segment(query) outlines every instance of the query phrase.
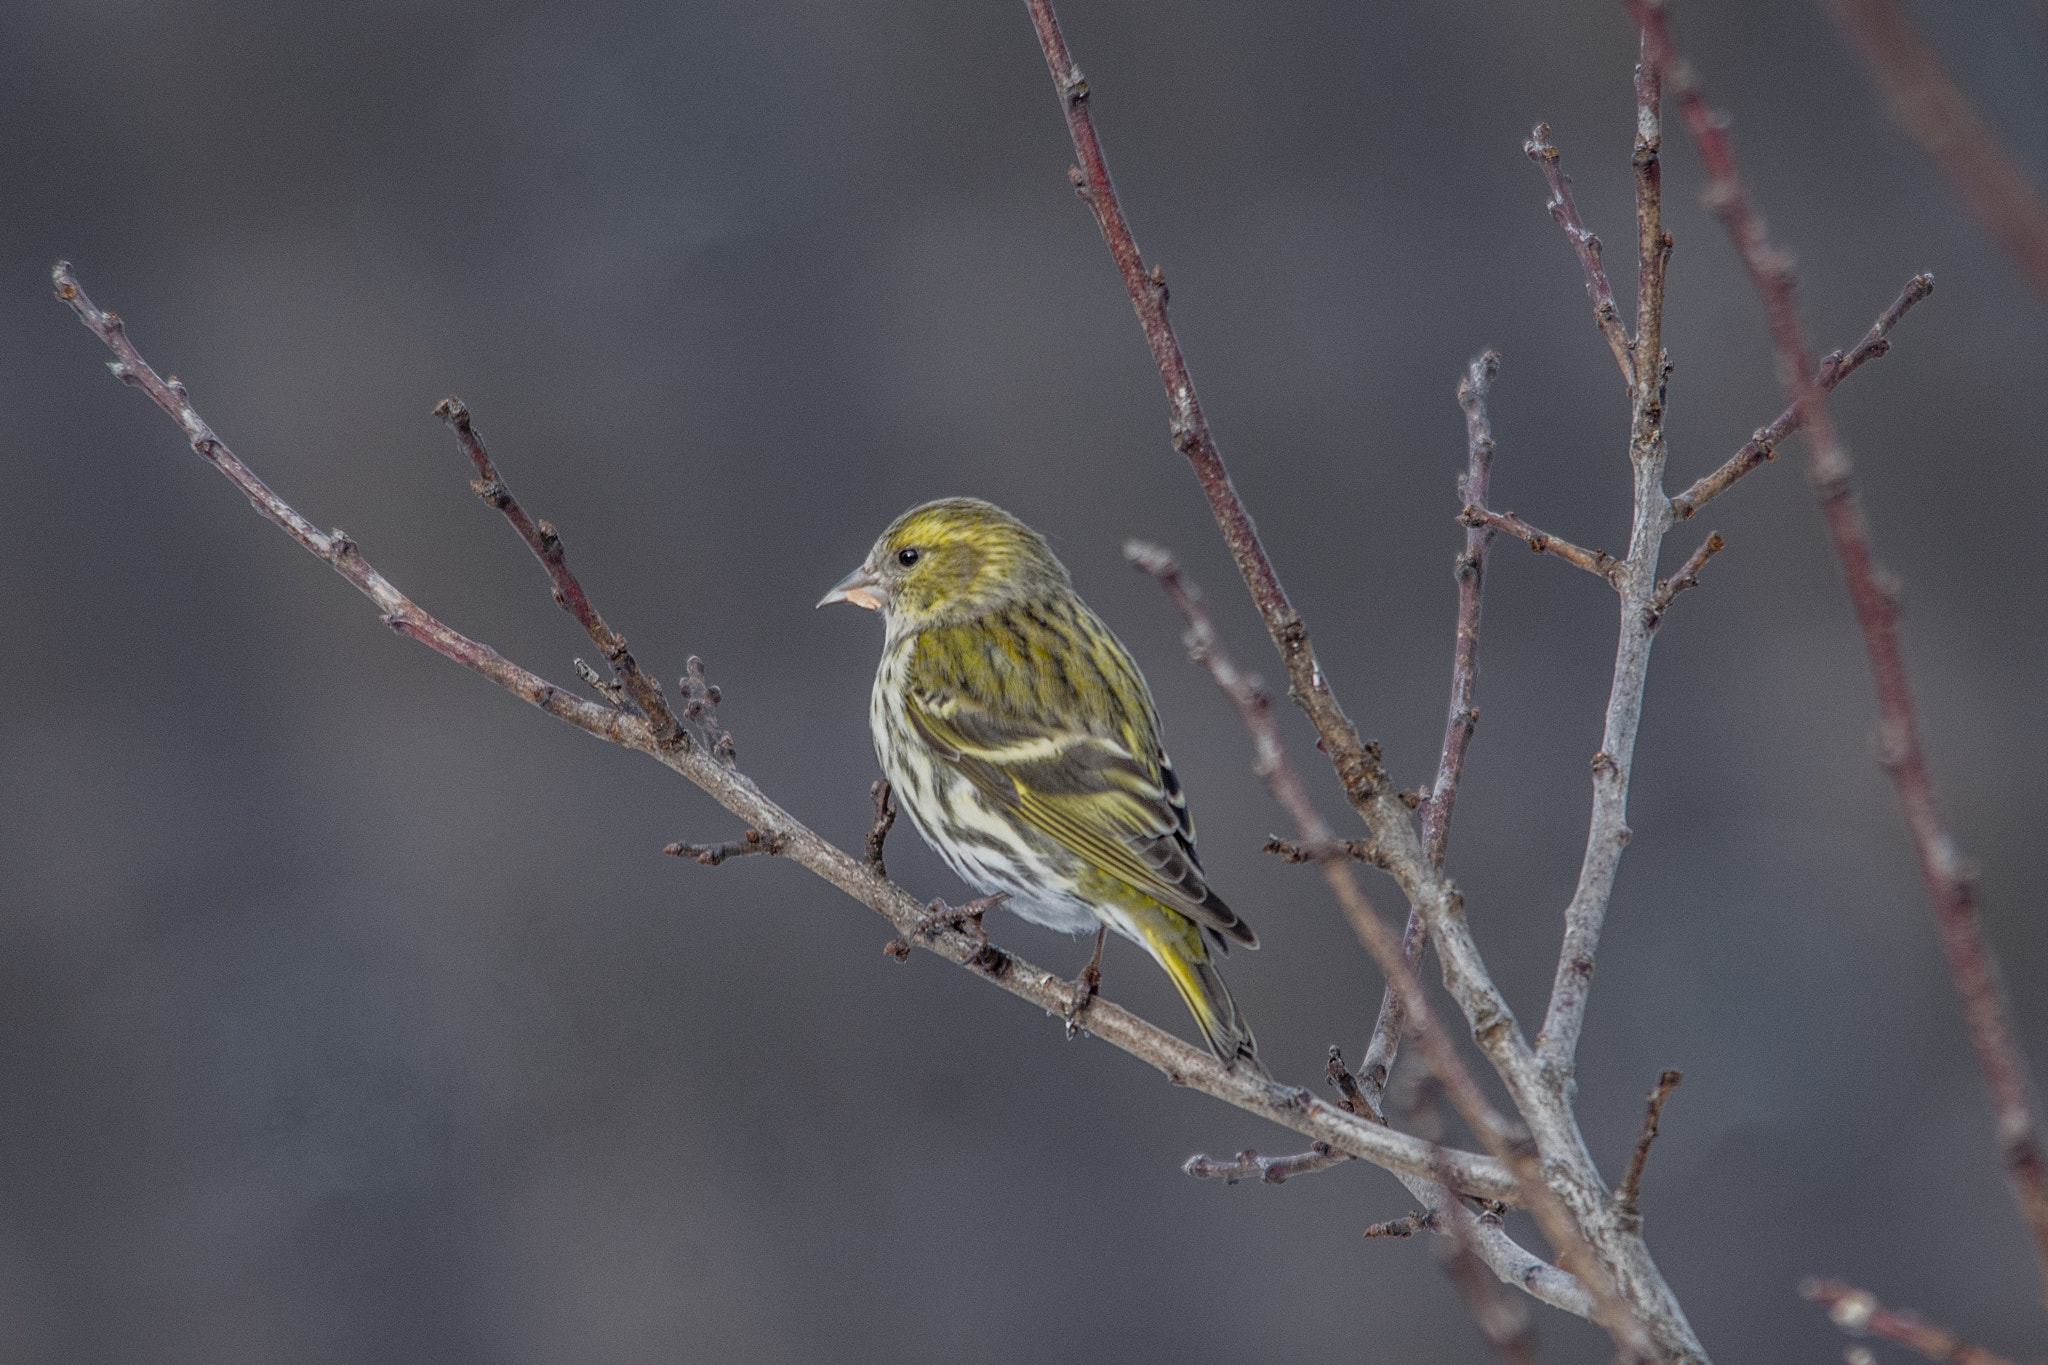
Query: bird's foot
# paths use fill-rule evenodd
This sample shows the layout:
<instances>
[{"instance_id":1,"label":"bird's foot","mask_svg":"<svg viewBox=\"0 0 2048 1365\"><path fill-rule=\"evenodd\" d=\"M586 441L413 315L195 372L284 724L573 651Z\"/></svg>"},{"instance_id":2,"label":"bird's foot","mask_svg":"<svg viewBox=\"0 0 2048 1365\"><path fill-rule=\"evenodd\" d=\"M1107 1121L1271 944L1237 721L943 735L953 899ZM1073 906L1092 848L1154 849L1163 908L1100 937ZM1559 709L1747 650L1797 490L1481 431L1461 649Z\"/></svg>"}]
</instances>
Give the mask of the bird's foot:
<instances>
[{"instance_id":1,"label":"bird's foot","mask_svg":"<svg viewBox=\"0 0 2048 1365\"><path fill-rule=\"evenodd\" d=\"M1099 992L1102 956L1106 940L1107 924L1099 928L1093 955L1076 980L1073 996L1065 1016L1066 1033L1069 1040L1077 1038L1081 1030L1079 1015Z\"/></svg>"},{"instance_id":2,"label":"bird's foot","mask_svg":"<svg viewBox=\"0 0 2048 1365\"><path fill-rule=\"evenodd\" d=\"M930 939L945 929L956 929L975 938L975 949L967 956L970 961L988 948L988 937L983 922L984 915L1010 897L1008 892L999 892L969 901L957 908L948 906L943 899L935 899L919 919L914 929L919 938Z\"/></svg>"}]
</instances>

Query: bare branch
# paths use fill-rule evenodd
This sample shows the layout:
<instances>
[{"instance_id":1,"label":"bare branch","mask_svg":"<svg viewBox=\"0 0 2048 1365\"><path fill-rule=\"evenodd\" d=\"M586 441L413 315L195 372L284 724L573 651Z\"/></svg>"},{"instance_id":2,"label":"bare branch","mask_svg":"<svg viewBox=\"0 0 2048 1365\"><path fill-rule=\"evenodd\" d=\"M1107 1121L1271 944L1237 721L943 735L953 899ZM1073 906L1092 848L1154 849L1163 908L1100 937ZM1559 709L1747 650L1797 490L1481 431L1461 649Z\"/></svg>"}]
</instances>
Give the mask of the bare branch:
<instances>
[{"instance_id":1,"label":"bare branch","mask_svg":"<svg viewBox=\"0 0 2048 1365\"><path fill-rule=\"evenodd\" d=\"M1585 271L1587 291L1593 303L1595 319L1631 389L1635 383L1635 368L1631 344L1626 334L1602 260L1600 240L1581 222L1570 187L1570 178L1561 171L1559 150L1550 142L1551 130L1547 123L1537 123L1524 146L1525 153L1541 167L1552 193L1546 208L1566 234Z\"/></svg>"},{"instance_id":2,"label":"bare branch","mask_svg":"<svg viewBox=\"0 0 2048 1365\"><path fill-rule=\"evenodd\" d=\"M1386 774L1376 749L1364 744L1332 694L1300 618L1288 601L1209 435L1166 315L1164 275L1145 270L1115 195L1088 108L1088 87L1069 54L1049 0L1026 0L1081 165L1072 176L1095 215L1141 323L1168 396L1174 440L1193 468L1288 674L1291 696L1306 712L1350 802L1387 858L1388 870L1426 924L1442 965L1445 985L1529 1126L1556 1194L1601 1258L1585 1267L1594 1284L1609 1274L1664 1352L1679 1361L1705 1361L1705 1353L1642 1239L1615 1215L1566 1095L1566 1075L1541 1064L1478 953L1454 887L1427 863L1414 822ZM1670 513L1661 492L1661 441L1653 464L1637 463L1637 510L1645 509L1645 479L1659 513L1645 545L1630 545L1648 560L1623 604L1624 617L1637 616L1654 584L1655 548ZM1625 638L1616 699L1627 696L1630 677L1638 709L1644 647ZM1617 805L1589 840L1614 844L1623 826ZM1573 971L1591 974L1590 948L1580 942L1569 957ZM1648 397L1661 414L1662 392ZM1632 747L1634 720L1625 724Z\"/></svg>"},{"instance_id":3,"label":"bare branch","mask_svg":"<svg viewBox=\"0 0 2048 1365\"><path fill-rule=\"evenodd\" d=\"M1718 467L1671 501L1674 518L1687 520L1744 475L1776 457L1777 446L1800 426L1796 401L1767 426L1758 430L1748 443ZM1891 347L1890 332L1907 311L1934 292L1934 276L1922 272L1911 279L1901 293L1846 355L1838 351L1823 359L1815 376L1816 386L1828 392L1871 359L1886 355Z\"/></svg>"},{"instance_id":4,"label":"bare branch","mask_svg":"<svg viewBox=\"0 0 2048 1365\"><path fill-rule=\"evenodd\" d=\"M1533 552L1551 554L1616 586L1622 563L1604 550L1589 551L1561 538L1540 530L1511 512L1497 512L1469 501L1460 511L1458 520L1467 527L1484 527L1503 532L1524 541Z\"/></svg>"},{"instance_id":5,"label":"bare branch","mask_svg":"<svg viewBox=\"0 0 2048 1365\"><path fill-rule=\"evenodd\" d=\"M1329 687L1303 622L1288 597L1216 447L1167 312L1168 291L1162 270L1145 266L1113 186L1089 108L1089 86L1068 50L1050 0L1026 0L1080 163L1070 174L1078 194L1092 211L1134 306L1169 402L1169 429L1174 448L1186 457L1203 490L1228 547L1287 671L1290 695L1314 725L1350 802L1362 812L1391 792L1377 755L1364 744Z\"/></svg>"},{"instance_id":6,"label":"bare branch","mask_svg":"<svg viewBox=\"0 0 2048 1365\"><path fill-rule=\"evenodd\" d=\"M437 406L434 413L448 423L479 475L471 487L481 498L503 514L539 561L552 582L556 602L579 622L613 670L619 691L630 699L663 747L687 745L689 739L669 707L657 681L639 668L622 637L611 630L589 601L580 584L567 567L562 543L553 525L529 517L495 467L461 399L451 396ZM605 688L608 698L616 694Z\"/></svg>"},{"instance_id":7,"label":"bare branch","mask_svg":"<svg viewBox=\"0 0 2048 1365\"><path fill-rule=\"evenodd\" d=\"M749 778L689 743L662 744L644 719L578 698L453 630L426 613L370 566L347 536L321 532L256 478L193 409L182 385L161 378L137 353L118 318L95 307L64 263L53 272L58 295L115 354L113 373L142 390L184 429L195 451L236 486L263 515L372 599L389 625L529 702L605 740L650 756L696 785L751 828L776 831L786 842L782 854L886 918L903 935L1049 1013L1064 1013L1075 985L967 933L944 929L925 937L927 906L826 841L767 797ZM1304 1090L1224 1067L1213 1055L1098 997L1087 1008L1089 1032L1152 1066L1174 1083L1199 1091L1397 1173L1433 1180L1441 1160L1429 1144L1352 1114ZM1450 1155L1455 1186L1478 1197L1518 1201L1519 1179L1501 1163L1487 1156L1460 1151Z\"/></svg>"},{"instance_id":8,"label":"bare branch","mask_svg":"<svg viewBox=\"0 0 2048 1365\"><path fill-rule=\"evenodd\" d=\"M1499 1233L1499 1211L1490 1205L1480 1217L1462 1200L1437 1185L1426 1189L1425 1207L1428 1226L1447 1236L1433 1247L1438 1263L1459 1293L1472 1320L1490 1349L1507 1365L1535 1365L1536 1333L1525 1299L1504 1292L1504 1283L1527 1289L1532 1266L1493 1264L1489 1254L1496 1249L1487 1233ZM1439 1088L1426 1079L1404 1086L1403 1107L1412 1129L1430 1142L1444 1141L1445 1123L1436 1099ZM1547 1266L1535 1274L1571 1278ZM1571 1287L1584 1296L1584 1287L1574 1282Z\"/></svg>"},{"instance_id":9,"label":"bare branch","mask_svg":"<svg viewBox=\"0 0 2048 1365\"><path fill-rule=\"evenodd\" d=\"M1421 812L1423 852L1430 868L1440 874L1444 868L1449 828L1465 758L1479 718L1476 694L1479 637L1485 564L1493 531L1486 526L1468 526L1455 569L1458 595L1450 702L1435 782ZM1502 357L1490 349L1471 360L1455 391L1467 426L1467 468L1458 481L1461 504L1484 505L1490 493L1490 473L1495 444L1486 403ZM1384 993L1361 1071L1367 1102L1377 1109L1384 1104L1384 1093L1406 1023L1400 997L1389 988ZM1402 939L1403 954L1412 969L1418 968L1427 930L1419 909L1411 908Z\"/></svg>"},{"instance_id":10,"label":"bare branch","mask_svg":"<svg viewBox=\"0 0 2048 1365\"><path fill-rule=\"evenodd\" d=\"M1662 1110L1671 1093L1683 1080L1682 1072L1676 1069L1665 1069L1660 1075L1659 1081L1647 1096L1645 1116L1639 1136L1622 1180L1617 1188L1615 1199L1618 1208L1630 1215L1636 1214L1642 1175L1652 1145L1658 1135Z\"/></svg>"},{"instance_id":11,"label":"bare branch","mask_svg":"<svg viewBox=\"0 0 2048 1365\"><path fill-rule=\"evenodd\" d=\"M1658 1354L1643 1327L1609 1282L1607 1267L1594 1256L1569 1212L1544 1182L1540 1159L1526 1131L1500 1114L1487 1099L1441 1029L1397 936L1371 906L1345 860L1325 859L1318 864L1357 935L1398 995L1425 1063L1455 1107L1489 1151L1519 1176L1522 1200L1564 1263L1576 1271L1595 1301L1594 1317L1626 1351L1651 1360ZM1189 626L1184 639L1191 657L1206 669L1235 708L1254 741L1254 767L1308 841L1328 841L1330 833L1287 756L1267 698L1255 680L1240 672L1216 633L1198 589L1182 575L1175 557L1159 546L1134 541L1126 543L1125 558L1160 582Z\"/></svg>"},{"instance_id":12,"label":"bare branch","mask_svg":"<svg viewBox=\"0 0 2048 1365\"><path fill-rule=\"evenodd\" d=\"M1632 157L1636 187L1638 254L1638 318L1632 348L1635 370L1631 377L1631 391L1640 401L1653 386L1661 386L1664 356L1661 340L1666 275L1674 239L1663 228L1661 205L1661 121L1662 73L1648 45L1643 43L1635 76L1637 122Z\"/></svg>"},{"instance_id":13,"label":"bare branch","mask_svg":"<svg viewBox=\"0 0 2048 1365\"><path fill-rule=\"evenodd\" d=\"M887 874L884 862L884 844L897 816L897 809L889 782L885 779L878 779L871 785L871 797L874 809L874 820L866 837L864 865L877 877L886 879Z\"/></svg>"},{"instance_id":14,"label":"bare branch","mask_svg":"<svg viewBox=\"0 0 2048 1365\"><path fill-rule=\"evenodd\" d=\"M759 854L775 855L781 851L782 841L778 835L764 835L760 830L748 829L741 838L716 844L702 845L678 842L665 846L663 850L666 855L692 859L702 865L715 866L730 858Z\"/></svg>"},{"instance_id":15,"label":"bare branch","mask_svg":"<svg viewBox=\"0 0 2048 1365\"><path fill-rule=\"evenodd\" d=\"M2048 300L2048 206L2018 161L1948 73L1932 43L1900 0L1821 0L1839 28L1861 54L1882 92L1895 120L1937 164L1972 211L1987 226L2037 292Z\"/></svg>"},{"instance_id":16,"label":"bare branch","mask_svg":"<svg viewBox=\"0 0 2048 1365\"><path fill-rule=\"evenodd\" d=\"M1657 626L1675 598L1684 591L1699 586L1698 575L1707 561L1726 547L1726 541L1716 532L1711 534L1683 564L1677 573L1659 583L1647 608L1651 618L1649 623L1652 629Z\"/></svg>"},{"instance_id":17,"label":"bare branch","mask_svg":"<svg viewBox=\"0 0 2048 1365\"><path fill-rule=\"evenodd\" d=\"M2017 1041L1994 950L1983 932L1976 901L1975 869L1956 846L1934 792L1898 637L1898 604L1888 576L1877 564L1869 529L1852 481L1853 469L1809 360L1794 301L1793 272L1787 259L1772 247L1737 172L1725 118L1710 110L1670 36L1662 0L1627 0L1630 11L1673 78L1682 114L1709 176L1708 202L1730 236L1765 307L1782 375L1790 383L1809 447L1809 469L1861 630L1879 701L1879 754L1896 792L1930 898L1977 1060L1993 1102L1996 1132L2017 1202L2031 1230L2042 1271L2048 1276L2048 1154L2044 1152L2025 1059Z\"/></svg>"},{"instance_id":18,"label":"bare branch","mask_svg":"<svg viewBox=\"0 0 2048 1365\"><path fill-rule=\"evenodd\" d=\"M1799 1294L1826 1309L1831 1322L1851 1337L1870 1336L1900 1344L1944 1365L2014 1365L2009 1359L1968 1342L1947 1329L1931 1324L1911 1312L1886 1308L1868 1291L1840 1281L1812 1278L1800 1282Z\"/></svg>"},{"instance_id":19,"label":"bare branch","mask_svg":"<svg viewBox=\"0 0 2048 1365\"><path fill-rule=\"evenodd\" d=\"M1563 1097L1572 1094L1575 1053L1589 999L1598 945L1623 851L1628 841L1627 797L1656 621L1650 608L1658 587L1656 576L1663 539L1673 520L1662 482L1667 456L1663 424L1669 364L1661 348L1661 315L1671 240L1661 227L1661 99L1666 61L1646 44L1638 66L1635 158L1638 220L1639 322L1635 348L1629 451L1632 474L1631 534L1627 556L1610 577L1621 598L1615 660L1599 750L1592 758L1593 802L1580 874L1565 915L1565 929L1551 995L1536 1047L1547 1082Z\"/></svg>"},{"instance_id":20,"label":"bare branch","mask_svg":"<svg viewBox=\"0 0 2048 1365\"><path fill-rule=\"evenodd\" d=\"M1224 1161L1202 1155L1191 1156L1182 1166L1183 1172L1198 1178L1221 1178L1231 1185L1247 1179L1277 1185L1293 1176L1322 1170L1352 1160L1349 1156L1335 1151L1326 1144L1318 1143L1310 1151L1283 1157L1261 1157L1256 1151L1249 1149L1239 1152L1233 1160Z\"/></svg>"}]
</instances>

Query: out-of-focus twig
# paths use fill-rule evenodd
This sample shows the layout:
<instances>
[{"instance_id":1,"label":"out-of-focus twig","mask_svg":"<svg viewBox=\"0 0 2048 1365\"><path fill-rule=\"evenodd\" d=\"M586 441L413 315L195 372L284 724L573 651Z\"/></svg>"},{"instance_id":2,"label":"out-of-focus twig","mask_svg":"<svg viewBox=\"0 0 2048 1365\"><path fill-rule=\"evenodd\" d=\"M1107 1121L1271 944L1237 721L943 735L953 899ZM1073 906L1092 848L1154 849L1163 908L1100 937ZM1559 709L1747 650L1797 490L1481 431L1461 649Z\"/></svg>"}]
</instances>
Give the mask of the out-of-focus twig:
<instances>
[{"instance_id":1,"label":"out-of-focus twig","mask_svg":"<svg viewBox=\"0 0 2048 1365\"><path fill-rule=\"evenodd\" d=\"M1944 1365L2014 1365L2009 1359L1963 1339L1948 1329L1929 1323L1912 1312L1886 1308L1868 1291L1837 1280L1809 1278L1799 1284L1800 1295L1823 1307L1834 1324L1852 1337L1874 1337L1902 1345Z\"/></svg>"},{"instance_id":2,"label":"out-of-focus twig","mask_svg":"<svg viewBox=\"0 0 2048 1365\"><path fill-rule=\"evenodd\" d=\"M1820 0L1834 22L1862 56L1898 124L1923 148L2041 297L2048 302L2048 205L2021 165L1948 72L1934 46L1901 0Z\"/></svg>"},{"instance_id":3,"label":"out-of-focus twig","mask_svg":"<svg viewBox=\"0 0 2048 1365\"><path fill-rule=\"evenodd\" d=\"M1708 203L1732 238L1766 310L1782 373L1791 385L1809 448L1809 470L1861 630L1879 702L1878 752L1896 792L1933 908L1952 976L1961 995L1968 1032L1994 1107L1996 1134L2019 1207L2029 1226L2042 1272L2048 1277L2048 1154L2044 1151L2024 1055L2019 1046L1994 950L1983 932L1976 900L1975 867L1959 852L1937 800L1899 643L1897 591L1878 561L1852 477L1854 471L1810 362L1795 305L1793 272L1789 260L1771 245L1736 169L1725 118L1710 109L1670 35L1663 0L1624 0L1672 78L1683 117L1709 176Z\"/></svg>"}]
</instances>

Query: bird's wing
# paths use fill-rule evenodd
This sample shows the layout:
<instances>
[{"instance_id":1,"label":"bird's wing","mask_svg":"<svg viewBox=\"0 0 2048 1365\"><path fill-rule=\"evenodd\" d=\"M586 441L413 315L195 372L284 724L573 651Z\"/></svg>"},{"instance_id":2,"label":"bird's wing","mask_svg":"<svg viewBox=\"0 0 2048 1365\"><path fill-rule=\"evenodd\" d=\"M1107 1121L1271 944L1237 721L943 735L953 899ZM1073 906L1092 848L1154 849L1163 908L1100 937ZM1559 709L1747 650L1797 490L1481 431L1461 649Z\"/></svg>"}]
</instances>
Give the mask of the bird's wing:
<instances>
[{"instance_id":1,"label":"bird's wing","mask_svg":"<svg viewBox=\"0 0 2048 1365\"><path fill-rule=\"evenodd\" d=\"M1151 725L1124 727L1128 739L1064 727L1039 717L1004 713L954 686L913 684L906 697L908 718L921 737L999 808L1097 868L1209 928L1251 947L1257 936L1207 885L1195 852L1192 823L1172 764L1151 738Z\"/></svg>"}]
</instances>

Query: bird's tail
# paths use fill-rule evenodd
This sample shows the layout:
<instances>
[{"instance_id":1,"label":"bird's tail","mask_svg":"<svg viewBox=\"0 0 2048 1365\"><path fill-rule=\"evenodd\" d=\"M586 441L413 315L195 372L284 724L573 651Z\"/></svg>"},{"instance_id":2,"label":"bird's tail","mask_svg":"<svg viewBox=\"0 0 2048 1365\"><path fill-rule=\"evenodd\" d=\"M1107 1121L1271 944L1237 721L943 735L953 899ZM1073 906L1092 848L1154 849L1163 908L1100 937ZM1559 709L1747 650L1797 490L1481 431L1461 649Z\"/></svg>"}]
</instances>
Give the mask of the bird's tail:
<instances>
[{"instance_id":1,"label":"bird's tail","mask_svg":"<svg viewBox=\"0 0 2048 1365\"><path fill-rule=\"evenodd\" d=\"M1156 902L1136 911L1124 910L1123 915L1140 943L1168 974L1194 1018L1208 1046L1225 1065L1242 1065L1261 1077L1269 1075L1257 1058L1255 1037L1217 969L1198 925L1191 919Z\"/></svg>"}]
</instances>

